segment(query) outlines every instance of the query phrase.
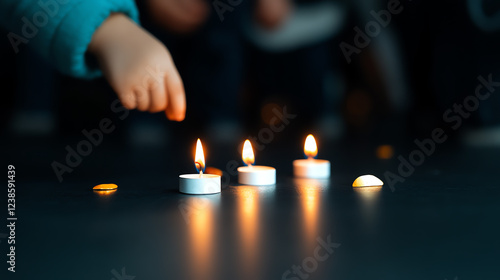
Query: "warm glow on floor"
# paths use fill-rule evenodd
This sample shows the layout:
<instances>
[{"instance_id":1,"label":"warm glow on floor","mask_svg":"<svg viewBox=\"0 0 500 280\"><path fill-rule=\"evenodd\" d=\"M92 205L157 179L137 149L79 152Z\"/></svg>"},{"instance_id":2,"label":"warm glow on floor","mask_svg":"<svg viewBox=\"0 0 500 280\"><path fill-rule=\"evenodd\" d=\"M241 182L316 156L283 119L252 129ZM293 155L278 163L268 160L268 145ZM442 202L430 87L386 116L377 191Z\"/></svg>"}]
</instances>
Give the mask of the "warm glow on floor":
<instances>
[{"instance_id":1,"label":"warm glow on floor","mask_svg":"<svg viewBox=\"0 0 500 280\"><path fill-rule=\"evenodd\" d=\"M116 192L117 190L115 189L113 190L94 190L94 194L95 193L99 195L104 196L110 195Z\"/></svg>"},{"instance_id":2,"label":"warm glow on floor","mask_svg":"<svg viewBox=\"0 0 500 280\"><path fill-rule=\"evenodd\" d=\"M241 254L239 257L241 260L241 272L246 275L252 275L258 270L258 251L259 243L258 245L259 235L259 190L254 186L239 186L237 191L238 209L238 215L241 243Z\"/></svg>"}]
</instances>

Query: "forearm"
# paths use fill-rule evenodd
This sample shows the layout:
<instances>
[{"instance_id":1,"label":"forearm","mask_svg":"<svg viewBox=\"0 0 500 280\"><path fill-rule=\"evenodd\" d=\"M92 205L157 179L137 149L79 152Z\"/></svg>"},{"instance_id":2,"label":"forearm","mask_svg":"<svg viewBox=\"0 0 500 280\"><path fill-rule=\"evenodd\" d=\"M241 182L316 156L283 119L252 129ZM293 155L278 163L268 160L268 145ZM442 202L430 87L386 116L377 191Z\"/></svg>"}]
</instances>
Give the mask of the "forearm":
<instances>
[{"instance_id":1,"label":"forearm","mask_svg":"<svg viewBox=\"0 0 500 280\"><path fill-rule=\"evenodd\" d=\"M125 42L123 41L130 37L131 29L137 29L137 28L128 17L120 13L116 13L110 15L94 33L88 48L88 52L95 56L99 60L103 59L107 56L113 55L113 50L119 47L124 47Z\"/></svg>"},{"instance_id":2,"label":"forearm","mask_svg":"<svg viewBox=\"0 0 500 280\"><path fill-rule=\"evenodd\" d=\"M117 52L115 51L121 48L121 50L129 48L132 54L135 44L149 40L155 40L161 46L161 43L144 29L127 16L121 13L115 13L110 15L94 33L88 47L88 52L96 57L101 62L106 59L111 60Z\"/></svg>"},{"instance_id":3,"label":"forearm","mask_svg":"<svg viewBox=\"0 0 500 280\"><path fill-rule=\"evenodd\" d=\"M134 20L138 20L138 13L133 0L11 0L1 0L0 5L0 23L10 31L8 35L14 50L18 52L23 45L27 45L38 53L63 73L77 77L91 78L100 74L99 70L86 64L85 55L93 34L99 27L112 13L119 12L126 14Z\"/></svg>"}]
</instances>

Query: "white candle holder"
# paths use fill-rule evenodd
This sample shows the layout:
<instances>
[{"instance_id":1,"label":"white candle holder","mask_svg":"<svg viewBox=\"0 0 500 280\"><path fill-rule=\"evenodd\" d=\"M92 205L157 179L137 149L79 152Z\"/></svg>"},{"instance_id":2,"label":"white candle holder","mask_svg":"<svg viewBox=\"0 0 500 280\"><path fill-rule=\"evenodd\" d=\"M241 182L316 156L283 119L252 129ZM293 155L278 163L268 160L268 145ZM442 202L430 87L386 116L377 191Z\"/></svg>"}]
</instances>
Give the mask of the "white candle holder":
<instances>
[{"instance_id":1,"label":"white candle holder","mask_svg":"<svg viewBox=\"0 0 500 280\"><path fill-rule=\"evenodd\" d=\"M238 181L240 184L261 186L259 185L272 185L276 183L276 169L272 167L264 166L243 166L238 168Z\"/></svg>"},{"instance_id":2,"label":"white candle holder","mask_svg":"<svg viewBox=\"0 0 500 280\"><path fill-rule=\"evenodd\" d=\"M213 194L221 192L221 176L217 175L209 174L185 174L179 176L179 192L187 194Z\"/></svg>"},{"instance_id":3,"label":"white candle holder","mask_svg":"<svg viewBox=\"0 0 500 280\"><path fill-rule=\"evenodd\" d=\"M294 176L302 178L319 179L325 179L330 177L330 173L331 167L329 160L314 159L304 159L294 160L293 163Z\"/></svg>"},{"instance_id":4,"label":"white candle holder","mask_svg":"<svg viewBox=\"0 0 500 280\"><path fill-rule=\"evenodd\" d=\"M255 159L252 146L248 138L244 143L243 147L242 156L243 161L249 166L243 166L238 168L238 181L240 184L261 186L262 185L272 185L276 183L276 169L272 167L264 166L253 166Z\"/></svg>"},{"instance_id":5,"label":"white candle holder","mask_svg":"<svg viewBox=\"0 0 500 280\"><path fill-rule=\"evenodd\" d=\"M205 166L205 158L202 145L200 139L198 139L196 144L195 163L196 169L201 173L197 174L185 174L179 176L179 190L181 193L202 195L200 194L213 194L221 192L221 176L217 175L209 174L202 174Z\"/></svg>"},{"instance_id":6,"label":"white candle holder","mask_svg":"<svg viewBox=\"0 0 500 280\"><path fill-rule=\"evenodd\" d=\"M301 178L320 179L325 179L330 177L330 172L331 168L329 160L314 159L318 152L317 145L315 139L313 135L309 134L306 138L304 146L304 152L309 159L301 159L293 161L293 165L294 175Z\"/></svg>"}]
</instances>

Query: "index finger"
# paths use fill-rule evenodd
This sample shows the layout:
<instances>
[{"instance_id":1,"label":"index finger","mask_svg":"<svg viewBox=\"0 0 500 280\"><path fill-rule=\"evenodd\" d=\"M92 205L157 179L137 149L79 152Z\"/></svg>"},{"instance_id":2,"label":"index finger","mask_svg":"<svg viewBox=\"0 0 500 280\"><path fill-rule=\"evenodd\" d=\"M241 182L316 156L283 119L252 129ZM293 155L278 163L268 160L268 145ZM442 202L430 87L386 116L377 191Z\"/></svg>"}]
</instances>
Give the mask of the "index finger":
<instances>
[{"instance_id":1,"label":"index finger","mask_svg":"<svg viewBox=\"0 0 500 280\"><path fill-rule=\"evenodd\" d=\"M168 100L168 105L166 109L166 115L168 119L175 121L180 121L184 120L186 111L186 103L185 92L182 80L179 74L176 69L172 69L165 78L165 85L167 90Z\"/></svg>"}]
</instances>

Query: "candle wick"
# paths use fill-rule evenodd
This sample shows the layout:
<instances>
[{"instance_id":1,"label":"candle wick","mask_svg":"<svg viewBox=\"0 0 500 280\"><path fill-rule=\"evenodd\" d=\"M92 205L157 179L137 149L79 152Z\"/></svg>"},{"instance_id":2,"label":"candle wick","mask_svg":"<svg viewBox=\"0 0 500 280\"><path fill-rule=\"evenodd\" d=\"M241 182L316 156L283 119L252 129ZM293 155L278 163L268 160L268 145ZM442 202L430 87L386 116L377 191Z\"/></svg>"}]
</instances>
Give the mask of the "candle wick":
<instances>
[{"instance_id":1,"label":"candle wick","mask_svg":"<svg viewBox=\"0 0 500 280\"><path fill-rule=\"evenodd\" d=\"M200 170L199 175L200 178L202 178L203 172L204 171Z\"/></svg>"}]
</instances>

